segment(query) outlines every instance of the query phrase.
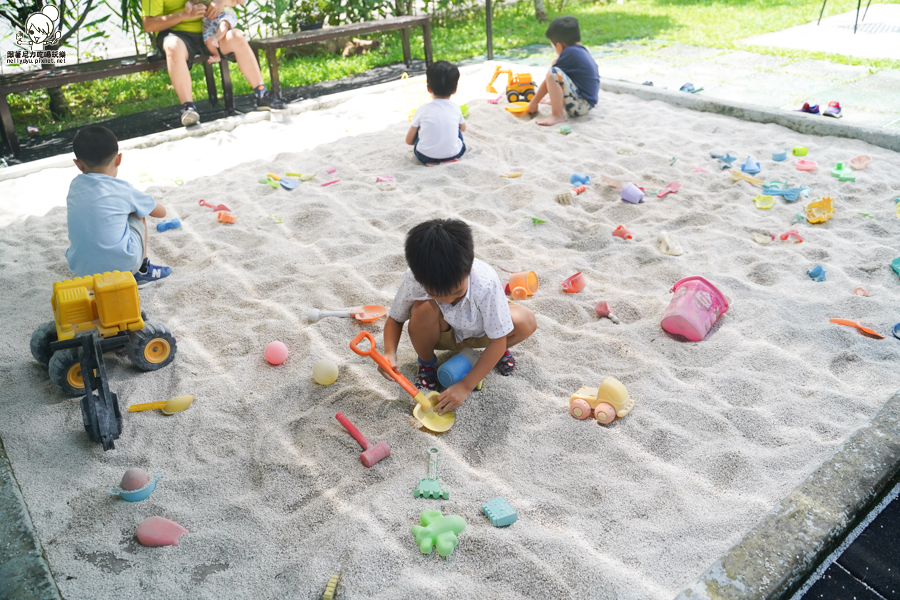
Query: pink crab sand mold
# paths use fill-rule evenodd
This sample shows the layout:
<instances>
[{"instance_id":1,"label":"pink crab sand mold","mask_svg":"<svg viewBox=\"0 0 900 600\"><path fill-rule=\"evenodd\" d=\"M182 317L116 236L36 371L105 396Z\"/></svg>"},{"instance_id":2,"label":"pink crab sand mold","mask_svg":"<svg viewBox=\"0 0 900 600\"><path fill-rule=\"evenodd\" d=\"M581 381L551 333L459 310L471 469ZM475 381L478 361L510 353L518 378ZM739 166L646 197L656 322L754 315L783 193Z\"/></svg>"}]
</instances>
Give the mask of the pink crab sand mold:
<instances>
[{"instance_id":1,"label":"pink crab sand mold","mask_svg":"<svg viewBox=\"0 0 900 600\"><path fill-rule=\"evenodd\" d=\"M159 547L169 545L178 546L180 537L184 534L189 533L187 529L176 523L162 517L154 516L146 519L139 525L136 531L136 537L141 544L147 547Z\"/></svg>"},{"instance_id":2,"label":"pink crab sand mold","mask_svg":"<svg viewBox=\"0 0 900 600\"><path fill-rule=\"evenodd\" d=\"M622 238L623 239L633 239L632 233L623 225L619 225L612 233L613 236Z\"/></svg>"},{"instance_id":3,"label":"pink crab sand mold","mask_svg":"<svg viewBox=\"0 0 900 600\"><path fill-rule=\"evenodd\" d=\"M567 293L577 293L582 291L586 284L586 279L583 274L583 272L579 272L572 276L571 276L563 281L562 286L563 290Z\"/></svg>"},{"instance_id":4,"label":"pink crab sand mold","mask_svg":"<svg viewBox=\"0 0 900 600\"><path fill-rule=\"evenodd\" d=\"M867 155L859 155L849 161L850 167L855 170L862 170L867 168L873 159Z\"/></svg>"},{"instance_id":5,"label":"pink crab sand mold","mask_svg":"<svg viewBox=\"0 0 900 600\"><path fill-rule=\"evenodd\" d=\"M718 318L729 310L730 300L711 283L699 275L678 280L670 290L675 293L664 314L661 325L664 330L675 335L680 335L691 341L702 341Z\"/></svg>"}]
</instances>

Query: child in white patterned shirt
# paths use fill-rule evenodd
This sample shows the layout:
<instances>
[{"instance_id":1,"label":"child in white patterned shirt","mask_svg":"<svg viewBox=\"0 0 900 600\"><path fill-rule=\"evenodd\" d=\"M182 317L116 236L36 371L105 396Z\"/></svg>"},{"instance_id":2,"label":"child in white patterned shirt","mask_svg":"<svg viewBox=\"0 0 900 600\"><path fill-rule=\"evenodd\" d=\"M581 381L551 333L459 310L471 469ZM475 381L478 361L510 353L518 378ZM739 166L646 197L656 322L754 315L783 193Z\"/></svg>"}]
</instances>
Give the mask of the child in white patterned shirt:
<instances>
[{"instance_id":1,"label":"child in white patterned shirt","mask_svg":"<svg viewBox=\"0 0 900 600\"><path fill-rule=\"evenodd\" d=\"M416 383L419 388L433 390L437 387L435 350L448 350L456 352L464 348L485 348L469 374L442 392L434 409L440 414L457 409L482 379L496 366L502 375L512 375L515 361L508 348L530 337L537 327L535 314L525 307L508 303L498 277L490 266L474 257L474 243L471 230L465 222L452 219L436 219L419 224L409 231L405 245L405 253L409 269L404 273L384 328L384 355L395 370L397 348L405 321L409 320L409 337L418 356L419 369Z\"/></svg>"}]
</instances>

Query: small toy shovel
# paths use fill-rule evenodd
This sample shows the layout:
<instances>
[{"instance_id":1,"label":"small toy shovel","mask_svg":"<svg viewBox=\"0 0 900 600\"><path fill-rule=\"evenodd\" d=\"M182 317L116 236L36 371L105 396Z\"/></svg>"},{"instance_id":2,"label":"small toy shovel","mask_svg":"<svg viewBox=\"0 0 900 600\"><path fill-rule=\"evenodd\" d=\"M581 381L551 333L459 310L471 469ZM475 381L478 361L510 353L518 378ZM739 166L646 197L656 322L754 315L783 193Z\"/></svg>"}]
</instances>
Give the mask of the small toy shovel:
<instances>
[{"instance_id":1,"label":"small toy shovel","mask_svg":"<svg viewBox=\"0 0 900 600\"><path fill-rule=\"evenodd\" d=\"M393 369L387 359L377 351L376 343L372 335L366 331L361 331L350 343L351 350L360 356L369 356L387 373L409 393L418 404L414 409L413 414L426 428L434 432L443 432L449 430L455 422L455 415L453 410L440 415L433 410L434 403L438 400L439 396L438 392L429 392L427 396L420 391L401 374ZM370 349L365 351L357 346L364 338L370 342Z\"/></svg>"},{"instance_id":2,"label":"small toy shovel","mask_svg":"<svg viewBox=\"0 0 900 600\"><path fill-rule=\"evenodd\" d=\"M386 307L379 305L367 305L354 308L348 311L323 311L316 309L310 309L307 314L309 322L315 322L321 318L326 317L353 317L362 322L371 322L387 314Z\"/></svg>"},{"instance_id":3,"label":"small toy shovel","mask_svg":"<svg viewBox=\"0 0 900 600\"><path fill-rule=\"evenodd\" d=\"M162 413L168 415L183 411L191 406L194 396L188 395L170 399L166 401L132 405L128 407L130 412L134 412L158 409L162 409Z\"/></svg>"},{"instance_id":4,"label":"small toy shovel","mask_svg":"<svg viewBox=\"0 0 900 600\"><path fill-rule=\"evenodd\" d=\"M668 194L677 192L680 188L681 184L677 182L671 182L662 189L657 195L658 198L662 198Z\"/></svg>"},{"instance_id":5,"label":"small toy shovel","mask_svg":"<svg viewBox=\"0 0 900 600\"><path fill-rule=\"evenodd\" d=\"M445 499L449 499L449 492L443 490L438 479L437 470L438 457L440 453L439 449L433 447L428 450L429 462L428 477L421 480L414 490L414 497L423 497L436 499L440 498Z\"/></svg>"},{"instance_id":6,"label":"small toy shovel","mask_svg":"<svg viewBox=\"0 0 900 600\"><path fill-rule=\"evenodd\" d=\"M213 205L209 203L203 199L199 200L199 205L202 206L208 207L212 209L216 212L220 212L222 211L226 212L230 212L229 208L223 204Z\"/></svg>"},{"instance_id":7,"label":"small toy shovel","mask_svg":"<svg viewBox=\"0 0 900 600\"><path fill-rule=\"evenodd\" d=\"M831 318L830 322L837 324L856 328L862 335L876 339L882 339L885 337L873 329L865 326L864 322L849 320L847 319Z\"/></svg>"}]
</instances>

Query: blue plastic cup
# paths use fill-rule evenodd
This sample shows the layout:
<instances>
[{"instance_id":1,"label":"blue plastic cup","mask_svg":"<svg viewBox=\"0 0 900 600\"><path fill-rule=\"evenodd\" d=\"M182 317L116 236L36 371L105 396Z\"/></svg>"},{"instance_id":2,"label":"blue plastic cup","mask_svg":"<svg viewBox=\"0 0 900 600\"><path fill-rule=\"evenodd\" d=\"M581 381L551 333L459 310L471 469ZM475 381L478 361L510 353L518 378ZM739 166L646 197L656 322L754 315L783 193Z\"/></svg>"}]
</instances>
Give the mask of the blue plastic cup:
<instances>
[{"instance_id":1,"label":"blue plastic cup","mask_svg":"<svg viewBox=\"0 0 900 600\"><path fill-rule=\"evenodd\" d=\"M463 379L471 370L474 364L477 360L477 355L469 349L466 349L451 358L438 368L437 375L438 380L442 387L447 388Z\"/></svg>"},{"instance_id":2,"label":"blue plastic cup","mask_svg":"<svg viewBox=\"0 0 900 600\"><path fill-rule=\"evenodd\" d=\"M158 232L163 232L172 229L181 227L181 223L180 219L176 218L158 223L156 227Z\"/></svg>"}]
</instances>

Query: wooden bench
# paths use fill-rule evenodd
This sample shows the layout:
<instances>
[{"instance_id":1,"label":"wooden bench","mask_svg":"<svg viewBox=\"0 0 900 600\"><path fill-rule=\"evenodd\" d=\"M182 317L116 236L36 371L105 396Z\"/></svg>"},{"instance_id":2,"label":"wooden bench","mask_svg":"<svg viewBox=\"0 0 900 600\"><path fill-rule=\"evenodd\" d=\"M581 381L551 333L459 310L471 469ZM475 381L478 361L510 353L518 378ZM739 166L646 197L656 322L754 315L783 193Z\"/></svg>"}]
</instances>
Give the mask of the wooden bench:
<instances>
[{"instance_id":1,"label":"wooden bench","mask_svg":"<svg viewBox=\"0 0 900 600\"><path fill-rule=\"evenodd\" d=\"M166 69L166 59L149 61L147 56L142 55L76 64L0 76L0 130L15 156L21 155L21 148L16 134L13 120L6 96L12 93L18 93L107 78L141 72ZM228 62L223 60L219 61L226 112L230 114L234 112L234 102ZM195 60L204 66L209 100L212 105L218 104L217 91L212 66L206 62L206 56Z\"/></svg>"},{"instance_id":2,"label":"wooden bench","mask_svg":"<svg viewBox=\"0 0 900 600\"><path fill-rule=\"evenodd\" d=\"M272 93L280 94L280 85L276 49L285 48L333 39L401 29L405 65L410 66L411 60L409 29L415 27L421 27L423 32L424 49L426 65L430 66L432 62L431 17L427 16L402 16L367 22L344 25L316 30L312 30L249 42L252 49L256 52L258 61L260 61L260 53L264 51L268 62Z\"/></svg>"}]
</instances>

